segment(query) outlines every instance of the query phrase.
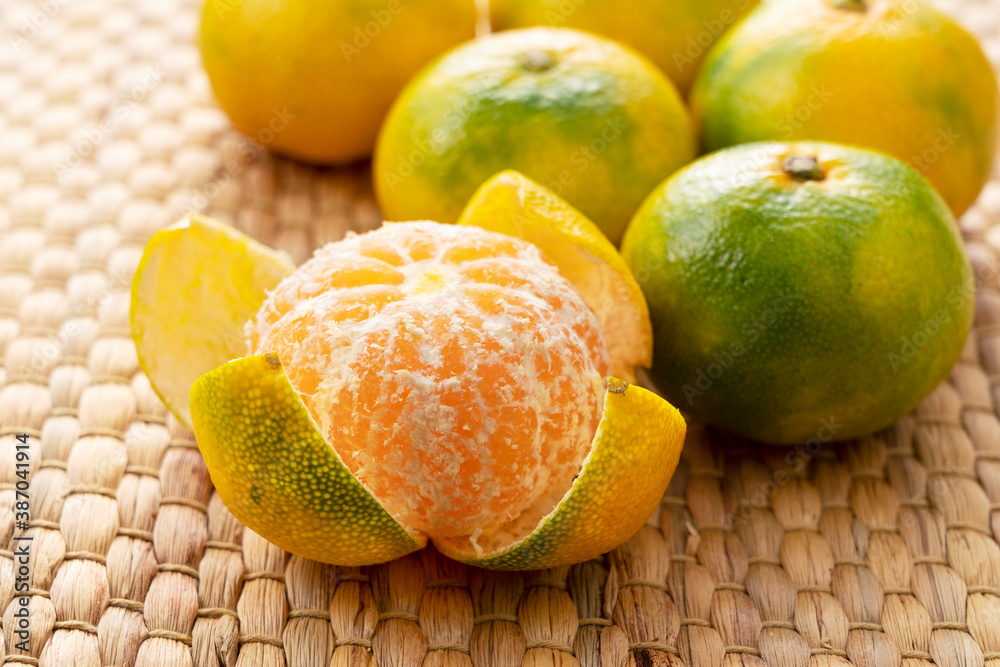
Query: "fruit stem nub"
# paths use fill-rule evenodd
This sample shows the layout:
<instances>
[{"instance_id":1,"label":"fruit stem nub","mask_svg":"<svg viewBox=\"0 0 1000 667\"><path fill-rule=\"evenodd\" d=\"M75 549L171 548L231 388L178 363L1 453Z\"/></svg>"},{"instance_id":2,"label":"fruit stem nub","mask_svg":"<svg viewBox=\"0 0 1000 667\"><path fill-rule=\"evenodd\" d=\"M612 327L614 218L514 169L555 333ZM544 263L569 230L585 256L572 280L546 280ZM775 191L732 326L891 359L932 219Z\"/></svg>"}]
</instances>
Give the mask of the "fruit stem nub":
<instances>
[{"instance_id":1,"label":"fruit stem nub","mask_svg":"<svg viewBox=\"0 0 1000 667\"><path fill-rule=\"evenodd\" d=\"M865 11L869 8L864 0L832 0L831 4L836 8L853 11Z\"/></svg>"},{"instance_id":2,"label":"fruit stem nub","mask_svg":"<svg viewBox=\"0 0 1000 667\"><path fill-rule=\"evenodd\" d=\"M821 168L817 158L813 156L803 156L791 155L786 157L782 163L782 170L788 175L798 180L803 181L809 180L816 181L820 181L825 178L825 174Z\"/></svg>"},{"instance_id":3,"label":"fruit stem nub","mask_svg":"<svg viewBox=\"0 0 1000 667\"><path fill-rule=\"evenodd\" d=\"M607 377L608 391L617 394L623 394L629 386L629 383L614 377Z\"/></svg>"},{"instance_id":4,"label":"fruit stem nub","mask_svg":"<svg viewBox=\"0 0 1000 667\"><path fill-rule=\"evenodd\" d=\"M520 59L520 63L523 68L532 72L541 72L551 68L555 64L550 53L537 49L532 49L521 54Z\"/></svg>"}]
</instances>

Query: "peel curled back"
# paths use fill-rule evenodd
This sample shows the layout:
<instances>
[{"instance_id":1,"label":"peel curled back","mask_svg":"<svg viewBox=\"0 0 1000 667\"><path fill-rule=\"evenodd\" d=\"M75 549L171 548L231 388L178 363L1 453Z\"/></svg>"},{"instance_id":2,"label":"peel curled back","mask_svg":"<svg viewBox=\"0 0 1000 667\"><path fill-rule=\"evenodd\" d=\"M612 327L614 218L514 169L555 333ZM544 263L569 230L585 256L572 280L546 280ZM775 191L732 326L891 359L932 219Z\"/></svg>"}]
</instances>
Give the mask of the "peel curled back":
<instances>
[{"instance_id":1,"label":"peel curled back","mask_svg":"<svg viewBox=\"0 0 1000 667\"><path fill-rule=\"evenodd\" d=\"M470 199L457 224L471 225L521 238L537 245L577 289L597 316L608 347L611 374L633 383L637 366L648 367L652 361L652 331L647 304L640 288L621 255L595 224L561 198L517 171L507 169L486 181Z\"/></svg>"},{"instance_id":2,"label":"peel curled back","mask_svg":"<svg viewBox=\"0 0 1000 667\"><path fill-rule=\"evenodd\" d=\"M189 390L195 379L229 360L243 356L248 352L242 327L256 312L266 297L265 290L273 288L296 267L287 255L267 247L228 226L203 216L190 215L155 234L146 247L133 281L130 319L140 365L163 402L176 417L190 427Z\"/></svg>"},{"instance_id":3,"label":"peel curled back","mask_svg":"<svg viewBox=\"0 0 1000 667\"><path fill-rule=\"evenodd\" d=\"M486 568L510 570L547 568L583 561L597 556L622 544L644 524L660 502L678 462L686 431L686 425L680 413L666 401L650 391L611 378L605 400L604 414L596 432L592 449L572 487L559 503L526 538L490 553L479 554L466 539L434 540L435 547L451 558Z\"/></svg>"},{"instance_id":4,"label":"peel curled back","mask_svg":"<svg viewBox=\"0 0 1000 667\"><path fill-rule=\"evenodd\" d=\"M261 536L288 551L315 560L342 565L365 565L388 561L424 547L427 539L407 530L392 517L349 470L323 436L288 379L276 355L256 355L234 360L198 378L191 389L192 416L198 443L219 494L234 516Z\"/></svg>"}]
</instances>

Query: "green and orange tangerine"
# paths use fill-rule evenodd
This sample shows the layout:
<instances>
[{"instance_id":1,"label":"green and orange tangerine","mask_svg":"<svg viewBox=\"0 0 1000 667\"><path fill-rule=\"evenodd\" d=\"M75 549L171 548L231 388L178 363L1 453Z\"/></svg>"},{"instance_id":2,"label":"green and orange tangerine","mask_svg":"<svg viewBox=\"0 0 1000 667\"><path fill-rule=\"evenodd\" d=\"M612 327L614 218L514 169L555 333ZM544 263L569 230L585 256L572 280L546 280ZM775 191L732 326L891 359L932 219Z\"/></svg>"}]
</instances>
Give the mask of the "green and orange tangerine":
<instances>
[{"instance_id":1,"label":"green and orange tangerine","mask_svg":"<svg viewBox=\"0 0 1000 667\"><path fill-rule=\"evenodd\" d=\"M762 3L713 47L692 89L691 103L704 150L711 151L737 144L765 140L812 140L836 142L879 150L910 164L932 182L957 217L972 204L988 178L998 138L1000 94L995 73L974 37L930 3L907 0L775 0Z\"/></svg>"},{"instance_id":2,"label":"green and orange tangerine","mask_svg":"<svg viewBox=\"0 0 1000 667\"><path fill-rule=\"evenodd\" d=\"M646 0L492 0L489 4L491 27L496 31L544 25L580 29L607 37L632 47L652 60L676 85L682 95L687 93L704 58L713 42L721 36L756 4L758 0L674 0L650 3Z\"/></svg>"},{"instance_id":3,"label":"green and orange tangerine","mask_svg":"<svg viewBox=\"0 0 1000 667\"><path fill-rule=\"evenodd\" d=\"M857 438L893 424L947 377L962 352L974 313L972 275L954 219L941 197L922 176L899 160L875 151L820 142L761 142L727 148L699 159L656 188L629 225L621 251L647 296L655 339L651 377L662 394L695 418L767 443L798 444L820 435L822 440Z\"/></svg>"},{"instance_id":4,"label":"green and orange tangerine","mask_svg":"<svg viewBox=\"0 0 1000 667\"><path fill-rule=\"evenodd\" d=\"M388 220L428 219L446 223L455 223L472 194L485 180L504 169L516 169L561 196L595 223L616 244L633 213L653 186L695 156L695 143L688 112L672 83L648 59L613 41L570 29L531 28L500 33L462 45L431 64L413 79L396 100L380 132L373 163L374 186L380 208Z\"/></svg>"}]
</instances>

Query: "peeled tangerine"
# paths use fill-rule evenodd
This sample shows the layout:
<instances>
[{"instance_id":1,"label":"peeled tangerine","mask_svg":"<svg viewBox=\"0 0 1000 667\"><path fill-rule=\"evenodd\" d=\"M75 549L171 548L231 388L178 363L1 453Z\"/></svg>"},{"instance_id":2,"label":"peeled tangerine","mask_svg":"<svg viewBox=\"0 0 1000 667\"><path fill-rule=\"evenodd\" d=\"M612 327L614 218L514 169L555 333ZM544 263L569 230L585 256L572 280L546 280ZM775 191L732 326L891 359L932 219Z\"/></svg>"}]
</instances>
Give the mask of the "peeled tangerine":
<instances>
[{"instance_id":1,"label":"peeled tangerine","mask_svg":"<svg viewBox=\"0 0 1000 667\"><path fill-rule=\"evenodd\" d=\"M645 302L620 257L595 227L562 201L515 172L504 172L482 186L458 226L426 222L394 223L326 246L293 273L274 269L288 266L284 258L207 219L191 218L150 243L133 287L133 327L141 359L158 361L150 378L156 388L190 386L190 417L219 493L238 519L282 547L308 557L344 565L381 562L421 547L429 537L448 555L484 566L502 568L548 567L593 557L627 539L652 513L675 467L684 434L684 421L668 403L648 391L608 376L610 369L626 376L636 363L648 362L651 338ZM180 370L187 345L202 349L218 333L177 326L178 317L151 300L165 284L179 294L166 303L187 303L189 309L236 313L229 339L238 339L241 326L250 355L209 369ZM229 266L200 276L189 272L201 255L228 258ZM608 346L609 336L627 339L632 347ZM231 304L253 301L255 313ZM250 298L236 286L256 285ZM521 238L482 227L518 232ZM588 264L601 279L585 276Z\"/></svg>"}]
</instances>

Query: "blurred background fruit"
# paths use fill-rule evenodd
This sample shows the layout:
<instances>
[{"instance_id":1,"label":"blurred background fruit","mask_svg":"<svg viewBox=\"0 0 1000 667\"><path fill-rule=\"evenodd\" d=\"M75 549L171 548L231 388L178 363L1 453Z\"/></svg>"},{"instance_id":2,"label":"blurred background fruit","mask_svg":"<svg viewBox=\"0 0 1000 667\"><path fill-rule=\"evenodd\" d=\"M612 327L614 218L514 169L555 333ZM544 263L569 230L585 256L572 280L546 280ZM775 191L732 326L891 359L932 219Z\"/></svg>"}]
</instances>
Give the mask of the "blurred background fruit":
<instances>
[{"instance_id":1,"label":"blurred background fruit","mask_svg":"<svg viewBox=\"0 0 1000 667\"><path fill-rule=\"evenodd\" d=\"M911 409L946 377L959 357L972 322L974 292L970 268L950 210L926 180L902 162L880 153L828 143L751 143L710 154L677 173L654 191L631 222L621 248L647 299L654 331L654 358L650 374L668 400L695 417L765 442L789 443L857 437L887 426Z\"/></svg>"},{"instance_id":2,"label":"blurred background fruit","mask_svg":"<svg viewBox=\"0 0 1000 667\"><path fill-rule=\"evenodd\" d=\"M202 58L220 104L238 129L270 149L313 163L345 163L371 155L378 129L396 95L419 68L445 50L474 36L476 20L474 0L339 0L321 3L308 0L208 0L203 10L200 38Z\"/></svg>"},{"instance_id":3,"label":"blurred background fruit","mask_svg":"<svg viewBox=\"0 0 1000 667\"><path fill-rule=\"evenodd\" d=\"M712 44L731 26L757 4L757 0L675 0L651 3L646 0L490 0L490 15L493 31L541 25L581 29L612 38L634 48L648 57L668 75L682 93L686 94L700 65Z\"/></svg>"},{"instance_id":4,"label":"blurred background fruit","mask_svg":"<svg viewBox=\"0 0 1000 667\"><path fill-rule=\"evenodd\" d=\"M992 70L977 41L947 15L922 2L907 0L775 0L762 4L711 50L692 91L691 101L705 151L763 139L811 139L833 141L881 150L908 162L929 179L957 216L972 204L987 179L997 136L998 89Z\"/></svg>"},{"instance_id":5,"label":"blurred background fruit","mask_svg":"<svg viewBox=\"0 0 1000 667\"><path fill-rule=\"evenodd\" d=\"M569 201L617 243L633 213L652 188L694 156L694 140L687 111L674 86L649 60L614 42L574 30L537 28L501 33L460 46L427 68L409 84L393 106L380 135L375 155L374 178L377 200L386 219L455 222L467 200L481 183L504 169L516 169Z\"/></svg>"}]
</instances>

